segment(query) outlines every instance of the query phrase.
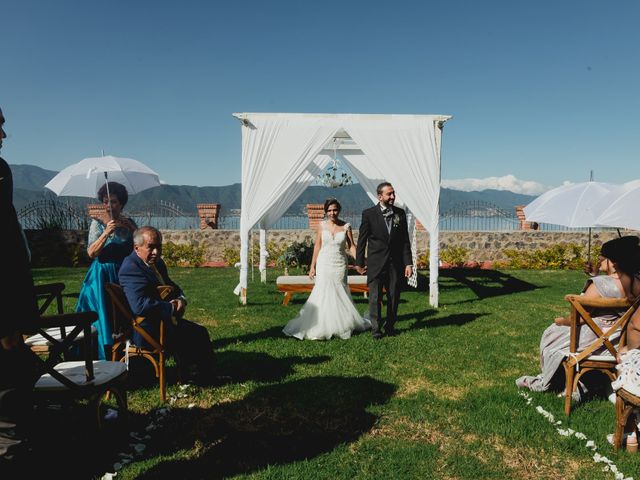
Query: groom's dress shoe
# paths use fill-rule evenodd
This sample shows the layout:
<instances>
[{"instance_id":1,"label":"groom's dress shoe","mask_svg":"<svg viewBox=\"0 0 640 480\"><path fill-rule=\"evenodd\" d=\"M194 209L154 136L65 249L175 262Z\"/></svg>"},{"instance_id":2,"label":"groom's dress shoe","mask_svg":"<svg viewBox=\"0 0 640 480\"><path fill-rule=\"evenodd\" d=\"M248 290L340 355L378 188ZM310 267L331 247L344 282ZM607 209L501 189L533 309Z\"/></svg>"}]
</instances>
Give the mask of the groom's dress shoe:
<instances>
[{"instance_id":1,"label":"groom's dress shoe","mask_svg":"<svg viewBox=\"0 0 640 480\"><path fill-rule=\"evenodd\" d=\"M372 335L373 339L375 340L379 340L383 338L383 333L381 332L374 332Z\"/></svg>"}]
</instances>

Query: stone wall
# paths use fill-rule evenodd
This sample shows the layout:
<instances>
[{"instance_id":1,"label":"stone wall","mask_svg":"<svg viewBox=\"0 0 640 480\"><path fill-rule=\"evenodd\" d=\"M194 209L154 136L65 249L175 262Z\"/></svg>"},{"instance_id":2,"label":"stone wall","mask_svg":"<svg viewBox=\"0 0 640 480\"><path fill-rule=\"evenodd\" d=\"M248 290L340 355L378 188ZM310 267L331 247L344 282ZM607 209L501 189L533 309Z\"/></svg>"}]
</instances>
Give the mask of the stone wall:
<instances>
[{"instance_id":1,"label":"stone wall","mask_svg":"<svg viewBox=\"0 0 640 480\"><path fill-rule=\"evenodd\" d=\"M532 250L545 248L560 243L577 243L586 246L588 241L588 232L548 232L530 231L496 232L440 232L440 249L452 246L463 247L469 250L469 261L498 261L507 259L503 253L505 249ZM69 255L76 255L81 265L89 264L86 254L87 231L64 231L60 232L42 231L26 231L35 265L69 265ZM205 246L206 262L219 262L223 260L222 255L225 248L240 248L240 238L238 230L208 230L163 230L164 242ZM311 230L276 230L268 232L267 241L282 245L287 245L295 241L302 241L306 238L315 239L315 233ZM592 234L592 245L598 245L605 241L617 237L617 231L597 232ZM428 233L423 231L417 235L419 252L425 252L428 247ZM259 239L257 230L253 235L253 242L258 243ZM357 231L353 234L357 242Z\"/></svg>"}]
</instances>

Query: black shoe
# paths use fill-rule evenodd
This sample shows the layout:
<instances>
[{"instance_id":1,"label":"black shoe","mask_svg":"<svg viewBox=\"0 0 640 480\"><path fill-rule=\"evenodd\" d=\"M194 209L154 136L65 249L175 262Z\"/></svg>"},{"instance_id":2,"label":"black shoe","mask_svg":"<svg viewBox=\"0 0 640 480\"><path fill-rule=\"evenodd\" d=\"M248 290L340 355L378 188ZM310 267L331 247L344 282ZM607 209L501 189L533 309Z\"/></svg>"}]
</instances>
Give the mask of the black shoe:
<instances>
[{"instance_id":1,"label":"black shoe","mask_svg":"<svg viewBox=\"0 0 640 480\"><path fill-rule=\"evenodd\" d=\"M388 336L393 336L397 335L397 332L395 328L393 327L386 327L385 330L385 335Z\"/></svg>"},{"instance_id":2,"label":"black shoe","mask_svg":"<svg viewBox=\"0 0 640 480\"><path fill-rule=\"evenodd\" d=\"M373 340L378 340L382 339L384 335L383 334L382 332L376 332L372 333Z\"/></svg>"}]
</instances>

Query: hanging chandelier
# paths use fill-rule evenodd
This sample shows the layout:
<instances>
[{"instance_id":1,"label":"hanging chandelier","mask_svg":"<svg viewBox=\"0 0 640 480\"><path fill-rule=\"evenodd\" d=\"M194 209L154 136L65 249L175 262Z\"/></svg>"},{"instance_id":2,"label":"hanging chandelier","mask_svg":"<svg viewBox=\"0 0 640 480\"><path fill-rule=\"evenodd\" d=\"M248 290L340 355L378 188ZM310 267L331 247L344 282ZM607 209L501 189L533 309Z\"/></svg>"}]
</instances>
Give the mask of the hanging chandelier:
<instances>
[{"instance_id":1,"label":"hanging chandelier","mask_svg":"<svg viewBox=\"0 0 640 480\"><path fill-rule=\"evenodd\" d=\"M333 141L333 146L334 154L331 162L324 171L319 174L317 178L319 184L329 188L337 188L352 184L353 184L351 173L342 166L337 157L337 153L338 139L334 138Z\"/></svg>"}]
</instances>

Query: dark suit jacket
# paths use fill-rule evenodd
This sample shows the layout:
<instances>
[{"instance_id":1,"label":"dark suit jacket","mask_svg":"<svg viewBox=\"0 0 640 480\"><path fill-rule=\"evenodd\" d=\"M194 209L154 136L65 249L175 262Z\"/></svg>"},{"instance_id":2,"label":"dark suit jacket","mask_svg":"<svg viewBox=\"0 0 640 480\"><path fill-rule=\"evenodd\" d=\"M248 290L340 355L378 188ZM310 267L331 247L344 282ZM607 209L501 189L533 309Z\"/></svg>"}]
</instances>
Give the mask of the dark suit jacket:
<instances>
[{"instance_id":1,"label":"dark suit jacket","mask_svg":"<svg viewBox=\"0 0 640 480\"><path fill-rule=\"evenodd\" d=\"M0 338L18 333L36 333L36 323L39 318L38 308L27 248L23 234L13 203L13 188L12 173L8 164L0 157L0 224L2 228L0 235L0 263L5 281L0 293L0 300L5 308L10 305L19 312L12 315L4 313L0 322Z\"/></svg>"},{"instance_id":2,"label":"dark suit jacket","mask_svg":"<svg viewBox=\"0 0 640 480\"><path fill-rule=\"evenodd\" d=\"M133 313L138 316L167 321L171 319L173 307L168 300L161 300L157 288L161 284L152 268L147 266L134 251L125 258L119 270L119 281L124 291ZM172 286L174 290L171 298L183 297L183 292L177 284L171 280L168 274L166 265L160 257L156 262L156 267L165 281L162 284Z\"/></svg>"},{"instance_id":3,"label":"dark suit jacket","mask_svg":"<svg viewBox=\"0 0 640 480\"><path fill-rule=\"evenodd\" d=\"M363 211L357 246L356 265L365 267L365 248L367 248L367 257L366 261L368 282L378 276L386 266L401 271L408 265L412 265L411 247L408 234L408 229L405 211L396 207L392 207L394 214L392 218L391 232L389 234L379 203L374 206Z\"/></svg>"}]
</instances>

